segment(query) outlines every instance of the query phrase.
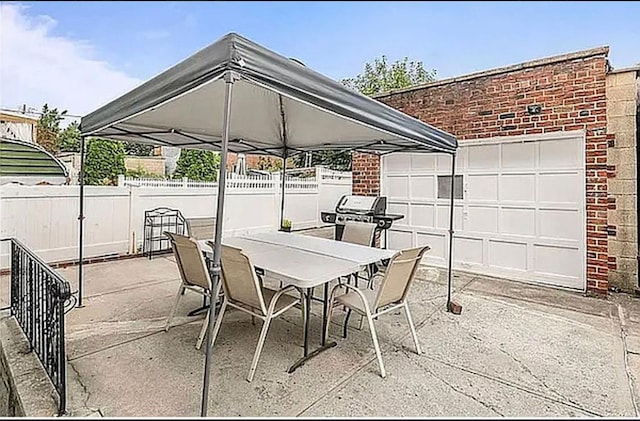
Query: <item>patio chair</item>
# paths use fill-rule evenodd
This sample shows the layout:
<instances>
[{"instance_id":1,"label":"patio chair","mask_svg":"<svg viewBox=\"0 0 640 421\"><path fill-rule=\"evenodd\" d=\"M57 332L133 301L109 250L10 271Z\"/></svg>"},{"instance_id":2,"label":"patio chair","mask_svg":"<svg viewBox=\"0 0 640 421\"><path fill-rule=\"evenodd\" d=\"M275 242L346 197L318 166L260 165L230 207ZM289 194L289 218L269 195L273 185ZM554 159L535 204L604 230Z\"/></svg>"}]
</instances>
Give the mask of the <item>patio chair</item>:
<instances>
[{"instance_id":1,"label":"patio chair","mask_svg":"<svg viewBox=\"0 0 640 421\"><path fill-rule=\"evenodd\" d=\"M215 235L215 225L216 221L215 217L200 217L196 218L185 218L187 229L189 236L197 240L212 240Z\"/></svg>"},{"instance_id":2,"label":"patio chair","mask_svg":"<svg viewBox=\"0 0 640 421\"><path fill-rule=\"evenodd\" d=\"M193 218L185 218L187 233L190 237L199 240L212 240L215 236L215 217L197 217ZM202 307L194 312L198 312L207 308L207 297L203 297L203 302ZM209 259L205 258L208 267L210 267L210 263Z\"/></svg>"},{"instance_id":3,"label":"patio chair","mask_svg":"<svg viewBox=\"0 0 640 421\"><path fill-rule=\"evenodd\" d=\"M354 221L346 221L341 241L371 247L374 245L374 236L377 225L373 223ZM369 284L371 288L371 283L372 269L370 265L364 270L367 274L366 279ZM354 273L355 283L357 288L359 278L358 273Z\"/></svg>"},{"instance_id":4,"label":"patio chair","mask_svg":"<svg viewBox=\"0 0 640 421\"><path fill-rule=\"evenodd\" d=\"M334 300L347 307L349 311L345 318L345 324L343 328L343 337L346 337L347 323L352 310L367 318L381 374L384 379L386 374L373 321L377 317L400 308L404 309L416 350L417 355L422 353L406 299L412 282L414 278L419 264L425 252L429 250L429 245L402 251L392 257L385 272L375 275L382 277L381 283L375 292L369 289L361 290L349 284L336 285L331 292L328 318L330 322L333 308ZM336 290L342 287L347 288L347 293L336 297ZM328 337L330 323L328 322L326 326L325 336Z\"/></svg>"},{"instance_id":5,"label":"patio chair","mask_svg":"<svg viewBox=\"0 0 640 421\"><path fill-rule=\"evenodd\" d=\"M248 382L252 381L271 321L296 305L301 304L303 319L305 315L305 302L302 291L298 289L301 298L295 298L285 293L297 289L293 286L287 286L277 291L261 286L254 267L249 258L240 248L222 245L222 257L221 261L222 271L222 283L224 291L224 296L221 309L217 318L212 336L212 347L219 332L225 311L228 305L232 307L264 321L247 379ZM209 242L212 248L214 243Z\"/></svg>"},{"instance_id":6,"label":"patio chair","mask_svg":"<svg viewBox=\"0 0 640 421\"><path fill-rule=\"evenodd\" d=\"M169 232L164 232L170 241L182 281L177 293L173 307L165 325L165 331L169 330L173 317L174 317L181 298L187 289L202 295L206 298L211 298L211 281L209 271L204 259L203 254L197 241L191 237ZM196 346L198 350L202 343L208 322L209 312L207 315L201 329ZM219 294L220 286L219 284L216 289L216 294Z\"/></svg>"}]
</instances>

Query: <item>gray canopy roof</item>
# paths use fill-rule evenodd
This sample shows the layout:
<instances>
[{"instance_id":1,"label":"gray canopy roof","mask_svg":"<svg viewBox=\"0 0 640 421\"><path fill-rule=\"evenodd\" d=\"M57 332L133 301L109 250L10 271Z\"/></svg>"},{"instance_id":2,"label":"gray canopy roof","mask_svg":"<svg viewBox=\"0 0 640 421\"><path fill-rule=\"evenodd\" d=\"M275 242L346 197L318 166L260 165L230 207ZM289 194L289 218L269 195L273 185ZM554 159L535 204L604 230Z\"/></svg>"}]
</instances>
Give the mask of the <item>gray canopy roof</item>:
<instances>
[{"instance_id":1,"label":"gray canopy roof","mask_svg":"<svg viewBox=\"0 0 640 421\"><path fill-rule=\"evenodd\" d=\"M357 150L371 152L420 151L454 153L458 143L454 136L357 92L294 61L267 49L235 33L231 33L124 95L81 119L81 132L86 135L175 147L220 150L223 121L225 86L224 75L230 71L234 73L229 150L233 152L268 154L279 156L303 151L326 150Z\"/></svg>"}]
</instances>

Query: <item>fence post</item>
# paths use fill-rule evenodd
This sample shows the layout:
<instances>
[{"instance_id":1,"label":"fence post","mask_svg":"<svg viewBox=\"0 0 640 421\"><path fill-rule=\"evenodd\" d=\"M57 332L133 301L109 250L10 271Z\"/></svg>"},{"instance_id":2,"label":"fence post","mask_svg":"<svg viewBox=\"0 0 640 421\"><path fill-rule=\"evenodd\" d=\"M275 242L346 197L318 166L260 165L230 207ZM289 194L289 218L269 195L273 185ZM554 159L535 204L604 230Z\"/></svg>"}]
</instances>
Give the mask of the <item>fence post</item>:
<instances>
[{"instance_id":1,"label":"fence post","mask_svg":"<svg viewBox=\"0 0 640 421\"><path fill-rule=\"evenodd\" d=\"M121 174L119 175L118 176L118 181L117 185L120 187L123 187L125 184L125 175Z\"/></svg>"},{"instance_id":2,"label":"fence post","mask_svg":"<svg viewBox=\"0 0 640 421\"><path fill-rule=\"evenodd\" d=\"M183 177L182 180L182 187L186 188L187 186L188 188L188 179L187 177Z\"/></svg>"}]
</instances>

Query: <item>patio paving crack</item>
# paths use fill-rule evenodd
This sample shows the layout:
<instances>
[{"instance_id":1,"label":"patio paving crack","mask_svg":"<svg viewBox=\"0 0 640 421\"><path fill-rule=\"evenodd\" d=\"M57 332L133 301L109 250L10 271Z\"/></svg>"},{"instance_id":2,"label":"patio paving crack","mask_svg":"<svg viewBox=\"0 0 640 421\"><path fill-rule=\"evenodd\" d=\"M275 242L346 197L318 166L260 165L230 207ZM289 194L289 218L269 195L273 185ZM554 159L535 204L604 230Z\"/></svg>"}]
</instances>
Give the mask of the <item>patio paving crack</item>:
<instances>
[{"instance_id":1,"label":"patio paving crack","mask_svg":"<svg viewBox=\"0 0 640 421\"><path fill-rule=\"evenodd\" d=\"M500 416L503 417L505 416L493 406L483 401L472 395L467 393L451 384L444 379L439 376L434 372L428 368L418 364L418 366L435 378L456 392L480 404L491 411ZM406 356L406 351L402 349L401 353L402 351Z\"/></svg>"},{"instance_id":2,"label":"patio paving crack","mask_svg":"<svg viewBox=\"0 0 640 421\"><path fill-rule=\"evenodd\" d=\"M419 357L422 358L426 358L442 365L474 375L484 378L490 381L496 382L501 384L535 396L539 398L579 410L580 411L593 416L603 417L604 415L601 414L583 407L582 406L571 401L564 401L555 397L549 396L521 385L507 381L497 377L483 373L464 367L459 366L424 354ZM416 355L412 353L410 354L403 346L396 346L397 349L411 359ZM421 365L418 359L417 365L426 370L429 370Z\"/></svg>"},{"instance_id":3,"label":"patio paving crack","mask_svg":"<svg viewBox=\"0 0 640 421\"><path fill-rule=\"evenodd\" d=\"M542 379L532 372L530 368L520 360L505 350L500 347L496 348L502 353L510 358L515 362L526 372L532 377L545 387L544 388L556 395L560 398L577 406L581 405L577 402L576 402L564 395L559 392L550 386Z\"/></svg>"},{"instance_id":4,"label":"patio paving crack","mask_svg":"<svg viewBox=\"0 0 640 421\"><path fill-rule=\"evenodd\" d=\"M93 298L123 292L137 289L144 288L170 282L178 284L180 281L179 277L175 279L173 279L154 281L146 282L113 290L86 295L83 296L84 299ZM78 293L77 288L73 293Z\"/></svg>"},{"instance_id":5,"label":"patio paving crack","mask_svg":"<svg viewBox=\"0 0 640 421\"><path fill-rule=\"evenodd\" d=\"M626 376L634 412L636 417L640 414L637 401L638 397L636 390L635 382L629 366L629 360L628 355L633 352L628 351L626 321L625 323L624 309L621 304L617 304L618 310L620 338L622 343L624 368Z\"/></svg>"},{"instance_id":6,"label":"patio paving crack","mask_svg":"<svg viewBox=\"0 0 640 421\"><path fill-rule=\"evenodd\" d=\"M89 406L89 401L91 398L91 393L83 381L81 376L71 360L67 359L67 363L69 367L74 373L74 380L81 386L82 390L83 399L81 404L83 409L89 411L89 414L84 414L78 413L78 408L68 408L69 415L74 417L83 416L95 416L95 414L99 414L99 416L103 417L101 410L98 408L93 408ZM68 397L72 396L69 392Z\"/></svg>"}]
</instances>

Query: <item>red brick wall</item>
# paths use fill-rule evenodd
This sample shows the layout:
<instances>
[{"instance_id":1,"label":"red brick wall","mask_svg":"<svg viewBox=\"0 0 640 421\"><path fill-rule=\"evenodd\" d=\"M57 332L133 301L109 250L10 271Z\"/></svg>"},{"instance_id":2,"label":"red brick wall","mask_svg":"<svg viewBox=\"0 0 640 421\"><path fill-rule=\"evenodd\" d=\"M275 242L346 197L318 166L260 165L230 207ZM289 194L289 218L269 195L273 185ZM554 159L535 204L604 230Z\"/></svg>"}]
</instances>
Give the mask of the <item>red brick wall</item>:
<instances>
[{"instance_id":1,"label":"red brick wall","mask_svg":"<svg viewBox=\"0 0 640 421\"><path fill-rule=\"evenodd\" d=\"M379 155L359 153L354 153L352 157L352 174L353 180L352 189L352 193L357 195L374 196L379 195L380 189L380 160Z\"/></svg>"},{"instance_id":2,"label":"red brick wall","mask_svg":"<svg viewBox=\"0 0 640 421\"><path fill-rule=\"evenodd\" d=\"M456 135L460 140L519 135L546 133L557 131L586 130L586 146L587 260L587 287L592 292L606 293L608 286L608 263L607 177L613 175L614 169L607 166L607 147L611 136L606 135L606 109L605 82L607 70L607 50L601 50L595 55L497 74L493 74L444 84L435 84L411 91L395 93L377 98L382 102L433 125ZM379 165L374 158L366 158L359 154L353 154L353 194L379 194ZM530 116L525 112L528 104L541 104L541 114Z\"/></svg>"}]
</instances>

